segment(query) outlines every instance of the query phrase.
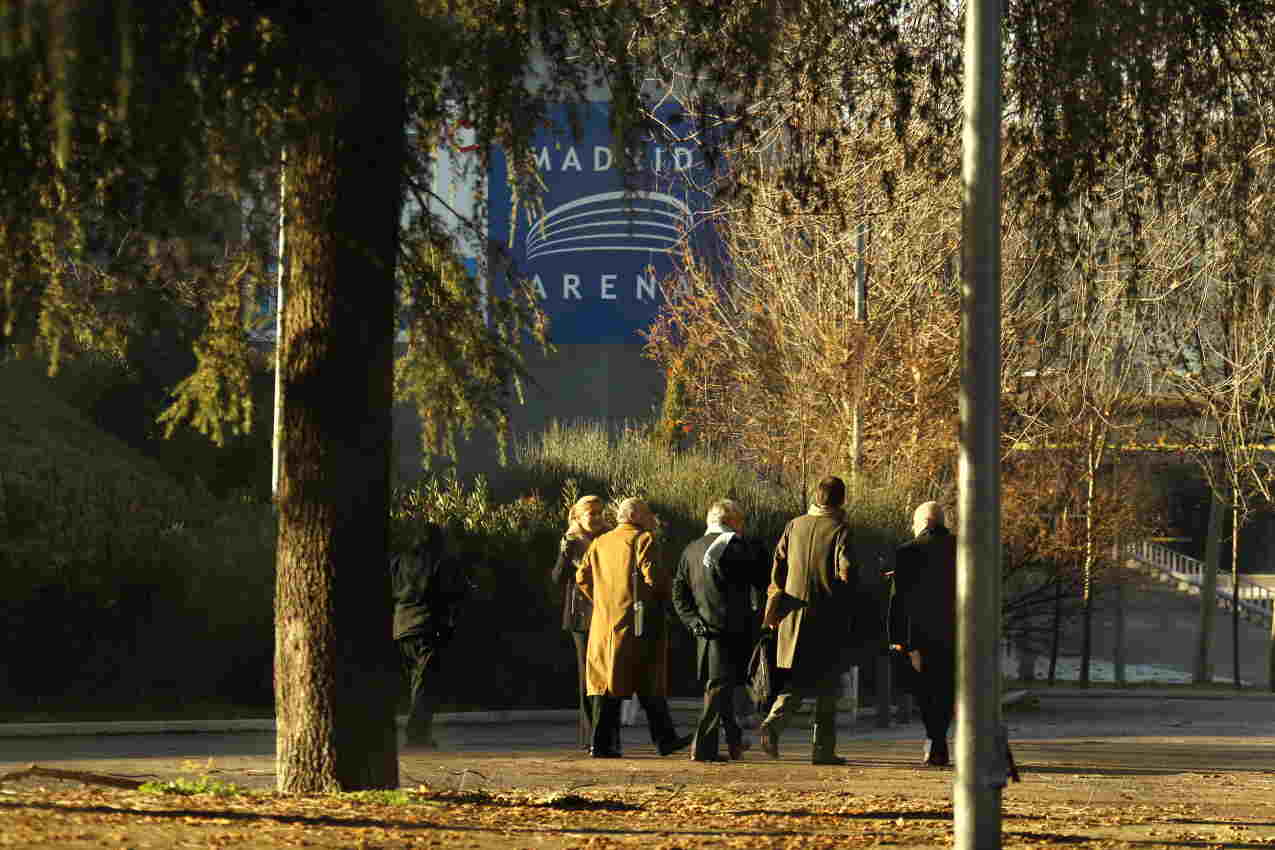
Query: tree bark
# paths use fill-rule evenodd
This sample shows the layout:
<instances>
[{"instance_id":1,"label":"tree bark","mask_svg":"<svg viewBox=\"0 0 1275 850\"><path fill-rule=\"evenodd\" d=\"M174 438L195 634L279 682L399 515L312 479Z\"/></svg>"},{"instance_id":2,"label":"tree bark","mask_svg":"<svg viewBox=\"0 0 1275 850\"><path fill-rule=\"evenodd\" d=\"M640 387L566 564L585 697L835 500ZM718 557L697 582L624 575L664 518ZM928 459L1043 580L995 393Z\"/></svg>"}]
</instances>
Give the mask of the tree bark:
<instances>
[{"instance_id":1,"label":"tree bark","mask_svg":"<svg viewBox=\"0 0 1275 850\"><path fill-rule=\"evenodd\" d=\"M1234 685L1237 690L1242 688L1240 661L1239 629L1240 603L1239 572L1238 568L1239 548L1239 537L1241 529L1241 516L1239 502L1239 493L1233 489L1232 494L1231 572L1231 581L1232 603L1231 609L1232 655L1234 678Z\"/></svg>"},{"instance_id":2,"label":"tree bark","mask_svg":"<svg viewBox=\"0 0 1275 850\"><path fill-rule=\"evenodd\" d=\"M1056 684L1057 665L1060 651L1062 624L1062 605L1063 591L1061 585L1056 588L1054 602L1051 635L1051 645L1047 679L1050 686Z\"/></svg>"},{"instance_id":3,"label":"tree bark","mask_svg":"<svg viewBox=\"0 0 1275 850\"><path fill-rule=\"evenodd\" d=\"M396 258L406 117L400 48L385 3L333 4L313 13L303 43L313 45L314 82L289 143L289 302L282 332L283 435L279 497L275 670L278 789L292 794L398 786L394 709L398 688L390 631L391 597L387 571Z\"/></svg>"},{"instance_id":4,"label":"tree bark","mask_svg":"<svg viewBox=\"0 0 1275 850\"><path fill-rule=\"evenodd\" d=\"M1204 556L1204 565L1200 593L1200 612L1196 659L1193 681L1198 685L1212 681L1212 667L1210 661L1211 643L1217 604L1217 579L1221 548L1225 505L1216 492L1211 490L1211 502Z\"/></svg>"},{"instance_id":5,"label":"tree bark","mask_svg":"<svg viewBox=\"0 0 1275 850\"><path fill-rule=\"evenodd\" d=\"M1094 542L1094 512L1096 505L1096 478L1100 462L1101 440L1106 436L1097 432L1098 428L1092 419L1087 423L1085 517L1085 527L1083 565L1082 649L1079 676L1079 686L1087 689L1091 680L1091 667L1093 624L1093 581L1096 562Z\"/></svg>"}]
</instances>

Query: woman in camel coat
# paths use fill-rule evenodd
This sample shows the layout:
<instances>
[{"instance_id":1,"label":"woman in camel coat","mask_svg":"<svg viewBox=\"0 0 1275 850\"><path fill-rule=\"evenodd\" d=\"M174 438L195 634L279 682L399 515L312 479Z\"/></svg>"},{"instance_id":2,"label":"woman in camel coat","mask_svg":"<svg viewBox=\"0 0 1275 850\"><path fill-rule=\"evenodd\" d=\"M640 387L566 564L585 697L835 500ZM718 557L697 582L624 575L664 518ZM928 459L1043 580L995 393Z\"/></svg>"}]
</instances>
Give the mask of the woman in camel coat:
<instances>
[{"instance_id":1,"label":"woman in camel coat","mask_svg":"<svg viewBox=\"0 0 1275 850\"><path fill-rule=\"evenodd\" d=\"M656 521L645 501L627 498L617 509L618 527L594 540L577 569L577 585L593 604L586 658L586 686L594 707L593 746L591 752L594 757L616 757L620 700L635 693L648 718L652 739L662 756L688 746L691 737L678 738L667 704L667 660L669 641L667 610L671 589L671 575L660 563L653 533ZM644 607L644 636L635 634L636 603Z\"/></svg>"}]
</instances>

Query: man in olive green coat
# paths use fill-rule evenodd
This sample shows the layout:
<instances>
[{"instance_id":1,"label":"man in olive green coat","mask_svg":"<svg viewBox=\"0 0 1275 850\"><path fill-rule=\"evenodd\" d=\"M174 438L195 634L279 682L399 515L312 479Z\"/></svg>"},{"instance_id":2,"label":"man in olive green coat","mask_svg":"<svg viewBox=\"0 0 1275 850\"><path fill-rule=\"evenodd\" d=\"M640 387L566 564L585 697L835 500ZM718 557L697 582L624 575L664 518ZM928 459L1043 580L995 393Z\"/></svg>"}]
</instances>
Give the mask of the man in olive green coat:
<instances>
[{"instance_id":1,"label":"man in olive green coat","mask_svg":"<svg viewBox=\"0 0 1275 850\"><path fill-rule=\"evenodd\" d=\"M768 611L778 610L782 617L777 628L776 666L784 682L768 716L761 724L762 747L773 759L778 757L778 738L805 697L814 697L815 711L812 738L812 764L845 764L836 754L836 709L841 675L847 667L847 653L855 634L853 618L857 606L858 569L854 561L852 536L844 515L845 483L830 475L818 483L814 502L807 513L788 522L774 554Z\"/></svg>"},{"instance_id":2,"label":"man in olive green coat","mask_svg":"<svg viewBox=\"0 0 1275 850\"><path fill-rule=\"evenodd\" d=\"M577 585L593 606L586 655L586 688L594 707L592 756L599 758L618 757L620 700L635 693L646 714L652 739L662 756L688 747L692 736L678 737L667 702L668 609L672 574L660 563L654 535L656 520L645 500L632 498L622 501L617 511L618 527L594 539L577 569ZM642 609L643 634L637 634L637 610Z\"/></svg>"}]
</instances>

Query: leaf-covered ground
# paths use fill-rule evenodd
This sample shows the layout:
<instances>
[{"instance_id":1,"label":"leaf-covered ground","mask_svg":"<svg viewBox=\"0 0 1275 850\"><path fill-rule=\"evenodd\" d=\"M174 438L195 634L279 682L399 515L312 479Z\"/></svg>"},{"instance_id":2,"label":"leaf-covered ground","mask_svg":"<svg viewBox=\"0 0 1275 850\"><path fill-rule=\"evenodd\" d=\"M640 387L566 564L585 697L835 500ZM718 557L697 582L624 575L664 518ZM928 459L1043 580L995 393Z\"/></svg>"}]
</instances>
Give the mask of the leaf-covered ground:
<instances>
[{"instance_id":1,"label":"leaf-covered ground","mask_svg":"<svg viewBox=\"0 0 1275 850\"><path fill-rule=\"evenodd\" d=\"M446 847L451 848L698 848L943 847L952 841L952 812L948 795L877 794L833 787L826 790L665 785L595 788L538 793L437 790L422 787L411 791L293 797L216 785L201 794L199 782L174 790L126 791L60 784L21 783L0 790L0 847L76 848L287 847L346 848ZM1039 801L1034 794L1008 793L1003 803L1003 847L1082 847L1105 848L1275 846L1275 782L1269 774L1194 777L1203 784L1221 783L1234 805L1186 802L1167 786L1122 805Z\"/></svg>"}]
</instances>

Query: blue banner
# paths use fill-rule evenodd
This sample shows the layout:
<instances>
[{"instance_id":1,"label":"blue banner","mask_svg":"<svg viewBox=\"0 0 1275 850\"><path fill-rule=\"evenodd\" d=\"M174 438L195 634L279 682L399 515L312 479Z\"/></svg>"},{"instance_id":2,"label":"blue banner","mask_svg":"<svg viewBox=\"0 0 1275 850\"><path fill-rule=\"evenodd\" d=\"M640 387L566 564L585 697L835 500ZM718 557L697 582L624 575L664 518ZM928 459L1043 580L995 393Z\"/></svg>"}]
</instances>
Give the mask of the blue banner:
<instances>
[{"instance_id":1,"label":"blue banner","mask_svg":"<svg viewBox=\"0 0 1275 850\"><path fill-rule=\"evenodd\" d=\"M574 106L558 105L548 111L554 128L536 133L532 151L544 188L538 210L514 209L504 152L494 150L489 175L489 237L508 254L497 258L492 267L509 269L495 281L495 292L507 292L511 279L528 281L550 319L551 340L566 343L641 342L640 332L651 324L663 299L662 288L677 271L678 260L687 246L698 256L716 250L717 242L706 217L710 199L702 189L709 175L701 152L693 142L662 143L647 137L639 150L628 153L636 162L626 178L609 125L609 103L592 103ZM690 125L674 104L656 115L679 136L689 135Z\"/></svg>"}]
</instances>

